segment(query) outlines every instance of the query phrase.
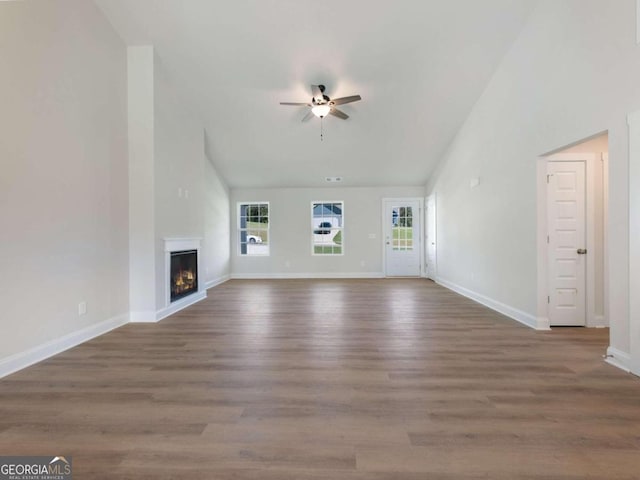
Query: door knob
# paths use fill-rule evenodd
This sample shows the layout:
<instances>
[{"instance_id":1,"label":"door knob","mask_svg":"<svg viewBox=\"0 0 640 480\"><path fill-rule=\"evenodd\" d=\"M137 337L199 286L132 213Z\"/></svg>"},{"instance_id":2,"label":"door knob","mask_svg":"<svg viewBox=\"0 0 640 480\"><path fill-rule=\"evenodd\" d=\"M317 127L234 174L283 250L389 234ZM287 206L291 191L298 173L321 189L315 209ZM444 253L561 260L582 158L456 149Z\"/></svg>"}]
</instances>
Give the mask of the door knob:
<instances>
[{"instance_id":1,"label":"door knob","mask_svg":"<svg viewBox=\"0 0 640 480\"><path fill-rule=\"evenodd\" d=\"M577 254L583 255L587 254L587 249L585 249L579 248L581 249L577 249Z\"/></svg>"}]
</instances>

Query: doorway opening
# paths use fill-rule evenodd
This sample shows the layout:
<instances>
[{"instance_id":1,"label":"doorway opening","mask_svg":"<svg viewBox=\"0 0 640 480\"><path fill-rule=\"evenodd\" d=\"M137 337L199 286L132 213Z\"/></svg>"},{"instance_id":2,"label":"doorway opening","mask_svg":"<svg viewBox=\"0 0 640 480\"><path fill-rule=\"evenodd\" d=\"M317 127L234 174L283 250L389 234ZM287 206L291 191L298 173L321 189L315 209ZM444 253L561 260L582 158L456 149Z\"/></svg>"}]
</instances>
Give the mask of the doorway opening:
<instances>
[{"instance_id":1,"label":"doorway opening","mask_svg":"<svg viewBox=\"0 0 640 480\"><path fill-rule=\"evenodd\" d=\"M537 309L539 329L556 326L608 327L608 283L606 274L608 262L607 254L608 168L608 134L605 132L541 156L537 166L538 203L537 226L538 289Z\"/></svg>"}]
</instances>

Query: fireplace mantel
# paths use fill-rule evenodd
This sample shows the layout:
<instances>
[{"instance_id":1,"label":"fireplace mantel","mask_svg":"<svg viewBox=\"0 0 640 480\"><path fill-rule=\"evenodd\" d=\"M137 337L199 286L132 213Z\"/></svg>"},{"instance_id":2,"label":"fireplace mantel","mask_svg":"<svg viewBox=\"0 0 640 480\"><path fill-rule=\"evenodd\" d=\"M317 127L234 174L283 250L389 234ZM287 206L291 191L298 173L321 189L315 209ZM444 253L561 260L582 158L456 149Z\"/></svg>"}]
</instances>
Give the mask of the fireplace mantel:
<instances>
[{"instance_id":1,"label":"fireplace mantel","mask_svg":"<svg viewBox=\"0 0 640 480\"><path fill-rule=\"evenodd\" d=\"M164 238L164 248L165 252L172 252L186 250L198 250L198 254L199 254L202 237L183 237L181 238Z\"/></svg>"}]
</instances>

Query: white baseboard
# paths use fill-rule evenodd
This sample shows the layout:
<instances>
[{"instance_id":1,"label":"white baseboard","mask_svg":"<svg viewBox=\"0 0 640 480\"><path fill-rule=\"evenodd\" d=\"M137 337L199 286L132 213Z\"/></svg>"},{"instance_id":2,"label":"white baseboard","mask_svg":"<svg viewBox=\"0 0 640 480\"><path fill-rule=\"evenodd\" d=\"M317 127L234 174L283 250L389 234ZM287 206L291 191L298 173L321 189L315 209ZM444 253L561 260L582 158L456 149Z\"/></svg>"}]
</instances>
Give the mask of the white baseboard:
<instances>
[{"instance_id":1,"label":"white baseboard","mask_svg":"<svg viewBox=\"0 0 640 480\"><path fill-rule=\"evenodd\" d=\"M538 330L551 330L550 321L547 317L537 317L536 320L536 325L535 329Z\"/></svg>"},{"instance_id":2,"label":"white baseboard","mask_svg":"<svg viewBox=\"0 0 640 480\"><path fill-rule=\"evenodd\" d=\"M527 326L537 330L549 330L548 321L545 325L544 319L539 319L532 315L520 310L458 285L438 277L437 283L451 290L475 301L519 322Z\"/></svg>"},{"instance_id":3,"label":"white baseboard","mask_svg":"<svg viewBox=\"0 0 640 480\"><path fill-rule=\"evenodd\" d=\"M626 372L631 372L631 359L630 354L621 351L613 347L609 346L607 349L607 353L606 362Z\"/></svg>"},{"instance_id":4,"label":"white baseboard","mask_svg":"<svg viewBox=\"0 0 640 480\"><path fill-rule=\"evenodd\" d=\"M11 374L92 339L128 323L155 323L172 314L206 298L207 294L205 290L184 298L157 312L151 311L140 311L122 314L97 324L93 325L38 346L2 359L0 359L0 378Z\"/></svg>"},{"instance_id":5,"label":"white baseboard","mask_svg":"<svg viewBox=\"0 0 640 480\"><path fill-rule=\"evenodd\" d=\"M223 283L229 280L230 280L231 276L228 274L221 277L215 278L217 279L210 280L205 283L205 289L207 290Z\"/></svg>"},{"instance_id":6,"label":"white baseboard","mask_svg":"<svg viewBox=\"0 0 640 480\"><path fill-rule=\"evenodd\" d=\"M608 324L605 319L604 315L595 315L593 321L593 325L588 325L589 327L596 328L604 328L608 326Z\"/></svg>"},{"instance_id":7,"label":"white baseboard","mask_svg":"<svg viewBox=\"0 0 640 480\"><path fill-rule=\"evenodd\" d=\"M129 314L122 314L105 321L95 324L32 348L26 351L18 353L0 360L0 378L6 376L37 363L71 348L104 334L129 322Z\"/></svg>"},{"instance_id":8,"label":"white baseboard","mask_svg":"<svg viewBox=\"0 0 640 480\"><path fill-rule=\"evenodd\" d=\"M384 278L384 274L381 272L362 272L350 273L329 272L325 273L245 273L239 273L231 274L231 279L339 279L348 278L357 279L380 278Z\"/></svg>"},{"instance_id":9,"label":"white baseboard","mask_svg":"<svg viewBox=\"0 0 640 480\"><path fill-rule=\"evenodd\" d=\"M167 307L158 311L156 314L156 321L159 321L177 312L206 298L207 294L206 290L202 290L172 303Z\"/></svg>"},{"instance_id":10,"label":"white baseboard","mask_svg":"<svg viewBox=\"0 0 640 480\"><path fill-rule=\"evenodd\" d=\"M130 323L156 323L156 311L132 311L130 314Z\"/></svg>"},{"instance_id":11,"label":"white baseboard","mask_svg":"<svg viewBox=\"0 0 640 480\"><path fill-rule=\"evenodd\" d=\"M202 290L170 304L170 305L157 311L143 311L131 312L130 319L130 323L155 323L185 308L206 298L207 294L206 290Z\"/></svg>"}]
</instances>

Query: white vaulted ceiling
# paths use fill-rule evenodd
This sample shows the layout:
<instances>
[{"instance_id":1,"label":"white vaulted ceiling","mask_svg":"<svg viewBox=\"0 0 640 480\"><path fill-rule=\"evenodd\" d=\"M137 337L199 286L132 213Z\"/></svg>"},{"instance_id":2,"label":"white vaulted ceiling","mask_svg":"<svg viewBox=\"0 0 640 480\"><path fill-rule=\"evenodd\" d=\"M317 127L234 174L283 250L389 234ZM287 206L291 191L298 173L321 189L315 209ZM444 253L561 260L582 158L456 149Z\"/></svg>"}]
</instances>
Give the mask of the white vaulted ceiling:
<instances>
[{"instance_id":1,"label":"white vaulted ceiling","mask_svg":"<svg viewBox=\"0 0 640 480\"><path fill-rule=\"evenodd\" d=\"M345 186L423 185L439 158L461 126L501 60L518 35L535 4L533 0L322 0L95 0L128 45L153 44L161 67L184 99L201 116L206 132L207 149L216 167L231 187L300 187L325 185L324 176L343 176ZM330 116L324 120L324 141L320 142L320 119L300 123L306 111L301 107L279 106L280 101L307 101L311 99L310 84L324 84L330 97L361 94L362 101L339 107L351 117L345 121Z\"/></svg>"}]
</instances>

